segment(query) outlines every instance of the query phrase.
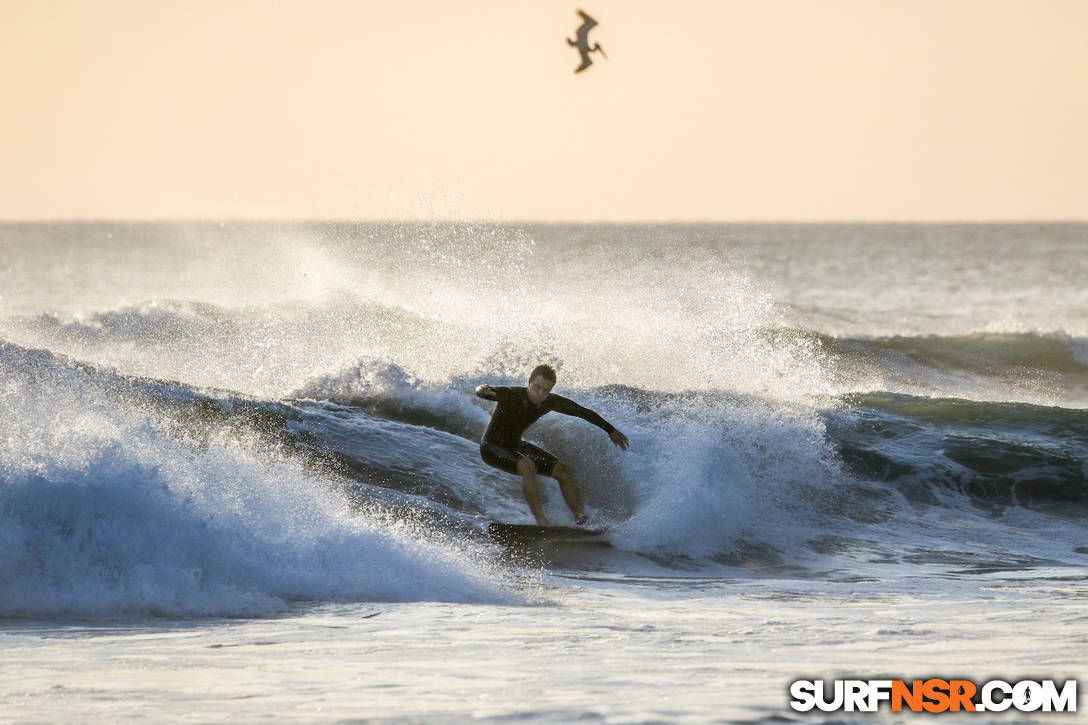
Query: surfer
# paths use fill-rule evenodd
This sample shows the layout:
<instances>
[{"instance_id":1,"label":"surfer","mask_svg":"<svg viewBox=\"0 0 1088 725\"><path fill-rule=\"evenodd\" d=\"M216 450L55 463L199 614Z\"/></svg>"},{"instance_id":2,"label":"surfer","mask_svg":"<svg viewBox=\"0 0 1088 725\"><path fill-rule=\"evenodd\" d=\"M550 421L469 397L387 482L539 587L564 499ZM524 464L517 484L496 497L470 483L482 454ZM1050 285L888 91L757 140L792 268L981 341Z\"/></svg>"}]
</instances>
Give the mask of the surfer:
<instances>
[{"instance_id":1,"label":"surfer","mask_svg":"<svg viewBox=\"0 0 1088 725\"><path fill-rule=\"evenodd\" d=\"M537 366L531 373L527 387L504 387L481 385L476 390L477 397L498 402L483 437L480 449L482 459L491 466L522 477L524 496L539 526L550 525L544 513L537 481L537 474L555 478L558 482L565 501L579 525L586 523L587 519L578 486L570 469L550 453L530 443L521 440L521 436L528 427L546 413L553 411L581 418L603 429L614 444L624 450L630 445L627 437L595 412L559 395L551 394L556 381L556 370L547 364Z\"/></svg>"}]
</instances>

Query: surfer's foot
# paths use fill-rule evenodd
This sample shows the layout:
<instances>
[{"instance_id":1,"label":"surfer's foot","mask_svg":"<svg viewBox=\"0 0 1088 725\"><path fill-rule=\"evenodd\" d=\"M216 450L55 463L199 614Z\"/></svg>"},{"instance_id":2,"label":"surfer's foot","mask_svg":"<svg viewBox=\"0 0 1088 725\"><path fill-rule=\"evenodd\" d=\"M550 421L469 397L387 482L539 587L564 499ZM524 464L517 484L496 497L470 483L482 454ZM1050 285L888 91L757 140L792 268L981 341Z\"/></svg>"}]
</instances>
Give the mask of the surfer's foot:
<instances>
[{"instance_id":1,"label":"surfer's foot","mask_svg":"<svg viewBox=\"0 0 1088 725\"><path fill-rule=\"evenodd\" d=\"M578 526L585 525L590 520L586 514L582 514L581 516L576 517L575 522Z\"/></svg>"}]
</instances>

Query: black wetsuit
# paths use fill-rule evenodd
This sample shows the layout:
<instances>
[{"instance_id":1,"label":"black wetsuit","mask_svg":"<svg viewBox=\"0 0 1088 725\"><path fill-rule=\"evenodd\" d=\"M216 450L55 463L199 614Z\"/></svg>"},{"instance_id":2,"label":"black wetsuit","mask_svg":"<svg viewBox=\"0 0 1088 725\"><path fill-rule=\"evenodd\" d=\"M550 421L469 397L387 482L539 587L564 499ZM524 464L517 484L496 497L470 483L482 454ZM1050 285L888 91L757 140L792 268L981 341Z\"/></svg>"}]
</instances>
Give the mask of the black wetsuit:
<instances>
[{"instance_id":1,"label":"black wetsuit","mask_svg":"<svg viewBox=\"0 0 1088 725\"><path fill-rule=\"evenodd\" d=\"M481 456L486 463L505 471L516 474L518 460L522 457L529 457L536 465L538 473L551 476L557 459L545 450L521 440L521 436L528 427L546 413L553 411L581 418L596 425L609 434L616 429L595 412L559 395L551 394L539 405L534 405L528 398L526 387L490 387L497 397L497 405L481 441Z\"/></svg>"}]
</instances>

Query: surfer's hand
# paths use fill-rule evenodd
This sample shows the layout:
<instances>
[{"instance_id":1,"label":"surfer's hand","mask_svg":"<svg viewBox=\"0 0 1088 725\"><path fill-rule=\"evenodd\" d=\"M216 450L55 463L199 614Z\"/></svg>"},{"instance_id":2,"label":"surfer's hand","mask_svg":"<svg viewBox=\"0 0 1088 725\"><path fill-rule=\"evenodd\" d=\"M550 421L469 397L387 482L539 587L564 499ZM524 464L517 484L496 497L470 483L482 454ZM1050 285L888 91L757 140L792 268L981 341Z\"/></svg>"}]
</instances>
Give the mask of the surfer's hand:
<instances>
[{"instance_id":1,"label":"surfer's hand","mask_svg":"<svg viewBox=\"0 0 1088 725\"><path fill-rule=\"evenodd\" d=\"M488 385L479 385L476 390L476 396L493 401L498 399L493 389Z\"/></svg>"},{"instance_id":2,"label":"surfer's hand","mask_svg":"<svg viewBox=\"0 0 1088 725\"><path fill-rule=\"evenodd\" d=\"M617 429L612 431L609 435L612 442L617 446L624 450L627 450L629 446L629 440L624 434Z\"/></svg>"}]
</instances>

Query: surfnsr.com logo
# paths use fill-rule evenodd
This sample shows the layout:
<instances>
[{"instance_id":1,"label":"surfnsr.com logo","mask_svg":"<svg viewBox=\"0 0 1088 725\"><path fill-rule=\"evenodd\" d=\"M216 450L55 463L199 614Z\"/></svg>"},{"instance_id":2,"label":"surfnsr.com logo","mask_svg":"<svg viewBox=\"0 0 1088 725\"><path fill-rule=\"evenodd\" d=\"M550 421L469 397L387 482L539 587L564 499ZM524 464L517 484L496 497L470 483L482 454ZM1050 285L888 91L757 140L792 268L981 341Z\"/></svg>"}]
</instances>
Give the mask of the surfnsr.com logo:
<instances>
[{"instance_id":1,"label":"surfnsr.com logo","mask_svg":"<svg viewBox=\"0 0 1088 725\"><path fill-rule=\"evenodd\" d=\"M1059 687L1054 680L1008 682L1001 680L992 680L979 685L967 680L930 678L925 680L833 680L798 680L790 684L791 708L802 713L816 709L823 711L876 712L885 701L893 712L910 711L918 713L965 712L1001 712L1011 708L1023 712L1077 712L1077 680L1067 680Z\"/></svg>"}]
</instances>

